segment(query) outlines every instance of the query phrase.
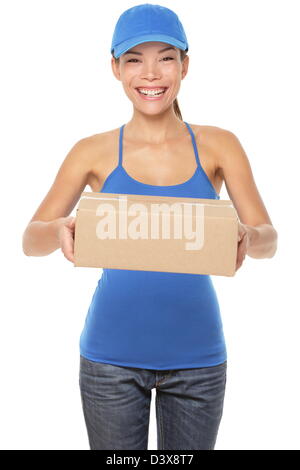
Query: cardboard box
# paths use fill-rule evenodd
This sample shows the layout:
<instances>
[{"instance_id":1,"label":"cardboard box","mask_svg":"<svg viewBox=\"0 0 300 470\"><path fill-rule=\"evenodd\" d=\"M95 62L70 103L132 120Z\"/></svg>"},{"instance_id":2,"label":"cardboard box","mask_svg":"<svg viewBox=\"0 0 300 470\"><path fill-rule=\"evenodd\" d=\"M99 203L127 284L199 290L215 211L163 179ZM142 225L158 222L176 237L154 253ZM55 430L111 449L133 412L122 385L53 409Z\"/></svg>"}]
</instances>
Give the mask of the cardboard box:
<instances>
[{"instance_id":1,"label":"cardboard box","mask_svg":"<svg viewBox=\"0 0 300 470\"><path fill-rule=\"evenodd\" d=\"M238 217L231 200L223 200L177 197L88 192L83 192L76 211L74 250L74 266L168 272L234 276L236 263L238 232Z\"/></svg>"}]
</instances>

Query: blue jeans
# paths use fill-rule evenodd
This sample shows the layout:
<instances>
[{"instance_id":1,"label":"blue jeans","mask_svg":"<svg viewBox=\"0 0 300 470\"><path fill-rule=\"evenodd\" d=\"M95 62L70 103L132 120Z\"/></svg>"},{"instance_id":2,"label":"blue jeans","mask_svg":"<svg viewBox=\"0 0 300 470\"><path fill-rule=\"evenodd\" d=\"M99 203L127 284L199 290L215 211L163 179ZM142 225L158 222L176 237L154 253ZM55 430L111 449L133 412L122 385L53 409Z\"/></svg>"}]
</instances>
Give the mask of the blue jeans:
<instances>
[{"instance_id":1,"label":"blue jeans","mask_svg":"<svg viewBox=\"0 0 300 470\"><path fill-rule=\"evenodd\" d=\"M119 366L89 360L80 355L80 364L79 383L84 417L91 450L147 450L150 412L151 394L152 388L156 387L157 450L213 450L214 448L222 415L226 381L227 361L219 365L210 367L166 370L156 370Z\"/></svg>"}]
</instances>

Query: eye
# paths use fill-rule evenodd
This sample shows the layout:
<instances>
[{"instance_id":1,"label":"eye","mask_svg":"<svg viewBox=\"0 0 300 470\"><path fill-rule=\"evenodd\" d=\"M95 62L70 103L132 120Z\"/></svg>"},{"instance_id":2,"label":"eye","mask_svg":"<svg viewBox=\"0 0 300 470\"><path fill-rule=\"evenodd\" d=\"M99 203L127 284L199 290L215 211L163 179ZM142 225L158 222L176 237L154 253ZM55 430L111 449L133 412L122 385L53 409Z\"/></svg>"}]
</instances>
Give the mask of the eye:
<instances>
[{"instance_id":1,"label":"eye","mask_svg":"<svg viewBox=\"0 0 300 470\"><path fill-rule=\"evenodd\" d=\"M165 57L161 60L165 61L165 59L169 59L174 60L174 58L170 57ZM138 61L137 60L137 59L131 59L126 62Z\"/></svg>"}]
</instances>

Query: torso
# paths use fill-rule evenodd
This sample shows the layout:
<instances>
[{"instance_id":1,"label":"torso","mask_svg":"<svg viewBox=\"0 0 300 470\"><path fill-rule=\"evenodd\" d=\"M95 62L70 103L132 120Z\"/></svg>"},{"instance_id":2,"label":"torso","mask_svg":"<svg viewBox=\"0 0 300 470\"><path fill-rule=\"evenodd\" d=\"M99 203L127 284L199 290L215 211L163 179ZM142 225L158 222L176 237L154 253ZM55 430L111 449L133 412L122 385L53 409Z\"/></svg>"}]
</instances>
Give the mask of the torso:
<instances>
[{"instance_id":1,"label":"torso","mask_svg":"<svg viewBox=\"0 0 300 470\"><path fill-rule=\"evenodd\" d=\"M196 167L196 161L191 138L187 128L185 134L164 144L149 144L141 142L134 142L126 140L126 129L123 138L123 167L130 176L143 183L153 185L177 185L186 181L194 174ZM88 137L94 144L94 150L89 174L88 183L92 191L99 192L108 176L118 164L119 140L119 127L110 131ZM218 164L218 154L217 139L220 128L213 126L190 125L195 135L201 166L219 195L223 181L222 171Z\"/></svg>"}]
</instances>

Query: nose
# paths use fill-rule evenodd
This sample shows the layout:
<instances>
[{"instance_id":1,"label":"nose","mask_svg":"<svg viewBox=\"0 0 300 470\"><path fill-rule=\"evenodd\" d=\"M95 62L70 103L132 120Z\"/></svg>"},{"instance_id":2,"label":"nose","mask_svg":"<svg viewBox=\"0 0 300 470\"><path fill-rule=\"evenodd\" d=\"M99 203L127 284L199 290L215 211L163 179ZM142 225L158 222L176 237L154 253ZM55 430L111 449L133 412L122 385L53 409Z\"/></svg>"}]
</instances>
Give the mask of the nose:
<instances>
[{"instance_id":1,"label":"nose","mask_svg":"<svg viewBox=\"0 0 300 470\"><path fill-rule=\"evenodd\" d=\"M158 64L155 62L147 63L145 62L144 66L143 66L141 74L142 78L145 78L152 79L156 77L160 78L161 73L160 75Z\"/></svg>"}]
</instances>

